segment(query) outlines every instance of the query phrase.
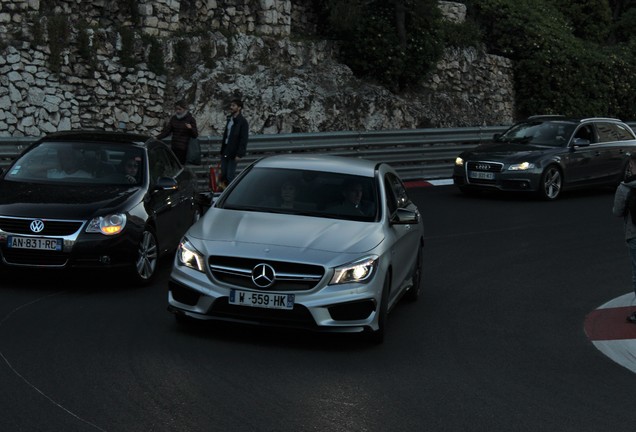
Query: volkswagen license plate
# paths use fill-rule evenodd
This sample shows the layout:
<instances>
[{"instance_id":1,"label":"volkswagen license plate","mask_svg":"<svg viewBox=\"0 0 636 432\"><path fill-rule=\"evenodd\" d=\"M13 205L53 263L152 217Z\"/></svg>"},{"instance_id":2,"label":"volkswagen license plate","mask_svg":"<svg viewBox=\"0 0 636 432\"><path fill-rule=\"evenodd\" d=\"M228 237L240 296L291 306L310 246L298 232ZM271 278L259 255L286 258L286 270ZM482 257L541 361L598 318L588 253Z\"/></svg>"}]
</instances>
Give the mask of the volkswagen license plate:
<instances>
[{"instance_id":1,"label":"volkswagen license plate","mask_svg":"<svg viewBox=\"0 0 636 432\"><path fill-rule=\"evenodd\" d=\"M295 297L294 294L266 293L235 290L230 291L229 303L235 305L255 307L275 309L284 309L289 310L293 309Z\"/></svg>"},{"instance_id":2,"label":"volkswagen license plate","mask_svg":"<svg viewBox=\"0 0 636 432\"><path fill-rule=\"evenodd\" d=\"M8 248L39 250L58 251L62 251L62 242L58 239L30 237L12 236L8 236L7 241Z\"/></svg>"},{"instance_id":3,"label":"volkswagen license plate","mask_svg":"<svg viewBox=\"0 0 636 432\"><path fill-rule=\"evenodd\" d=\"M469 171L468 174L469 178L479 179L490 180L494 180L495 178L495 174L491 172L473 171Z\"/></svg>"}]
</instances>

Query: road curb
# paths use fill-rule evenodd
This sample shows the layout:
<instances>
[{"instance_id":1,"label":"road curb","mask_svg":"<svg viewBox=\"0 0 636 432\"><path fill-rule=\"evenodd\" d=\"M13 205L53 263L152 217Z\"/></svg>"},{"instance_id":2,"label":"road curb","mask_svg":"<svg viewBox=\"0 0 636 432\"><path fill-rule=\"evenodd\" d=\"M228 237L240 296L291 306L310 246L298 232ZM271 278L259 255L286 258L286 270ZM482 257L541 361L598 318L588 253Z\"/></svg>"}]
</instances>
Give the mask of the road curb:
<instances>
[{"instance_id":1,"label":"road curb","mask_svg":"<svg viewBox=\"0 0 636 432\"><path fill-rule=\"evenodd\" d=\"M584 328L585 334L598 350L615 362L636 373L636 325L626 321L626 317L636 309L636 299L633 293L628 293L607 302L588 314L585 319Z\"/></svg>"},{"instance_id":2,"label":"road curb","mask_svg":"<svg viewBox=\"0 0 636 432\"><path fill-rule=\"evenodd\" d=\"M436 186L453 185L453 179L434 179L432 180L408 180L403 182L407 188L416 188L425 187Z\"/></svg>"}]
</instances>

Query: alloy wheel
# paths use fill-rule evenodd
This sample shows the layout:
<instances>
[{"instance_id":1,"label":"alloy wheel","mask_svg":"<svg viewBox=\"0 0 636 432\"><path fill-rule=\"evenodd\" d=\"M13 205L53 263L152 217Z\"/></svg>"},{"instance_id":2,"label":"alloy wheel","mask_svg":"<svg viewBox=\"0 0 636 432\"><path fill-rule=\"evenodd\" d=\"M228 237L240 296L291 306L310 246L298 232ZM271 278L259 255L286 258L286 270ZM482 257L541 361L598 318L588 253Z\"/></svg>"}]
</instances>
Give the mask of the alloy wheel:
<instances>
[{"instance_id":1,"label":"alloy wheel","mask_svg":"<svg viewBox=\"0 0 636 432\"><path fill-rule=\"evenodd\" d=\"M545 199L552 200L556 199L560 193L562 186L562 177L559 169L554 166L549 166L543 174L541 183L542 187L541 193Z\"/></svg>"},{"instance_id":2,"label":"alloy wheel","mask_svg":"<svg viewBox=\"0 0 636 432\"><path fill-rule=\"evenodd\" d=\"M136 262L136 269L138 277L142 281L147 281L151 279L155 272L158 259L158 251L157 242L154 233L149 230L145 230L142 235L141 243L139 243L138 254Z\"/></svg>"}]
</instances>

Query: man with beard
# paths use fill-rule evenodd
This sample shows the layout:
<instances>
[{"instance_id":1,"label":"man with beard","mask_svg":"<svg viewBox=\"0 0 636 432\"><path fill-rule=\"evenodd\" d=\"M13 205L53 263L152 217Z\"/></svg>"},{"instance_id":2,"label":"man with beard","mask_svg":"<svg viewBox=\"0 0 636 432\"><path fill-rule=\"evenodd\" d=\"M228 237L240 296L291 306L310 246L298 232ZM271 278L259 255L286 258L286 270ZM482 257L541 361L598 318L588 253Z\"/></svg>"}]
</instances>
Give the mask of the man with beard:
<instances>
[{"instance_id":1,"label":"man with beard","mask_svg":"<svg viewBox=\"0 0 636 432\"><path fill-rule=\"evenodd\" d=\"M189 140L198 137L198 131L196 121L192 115L188 110L185 101L182 100L175 103L175 114L169 119L161 133L157 137L157 139L162 139L171 135L171 148L181 163L185 165Z\"/></svg>"}]
</instances>

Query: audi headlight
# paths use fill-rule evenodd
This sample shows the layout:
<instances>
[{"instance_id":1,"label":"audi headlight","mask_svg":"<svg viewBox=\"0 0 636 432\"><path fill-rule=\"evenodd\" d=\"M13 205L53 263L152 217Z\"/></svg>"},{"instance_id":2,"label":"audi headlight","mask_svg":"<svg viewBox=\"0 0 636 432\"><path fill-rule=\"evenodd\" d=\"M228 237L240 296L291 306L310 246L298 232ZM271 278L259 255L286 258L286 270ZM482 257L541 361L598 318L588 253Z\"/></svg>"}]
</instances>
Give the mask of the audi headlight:
<instances>
[{"instance_id":1,"label":"audi headlight","mask_svg":"<svg viewBox=\"0 0 636 432\"><path fill-rule=\"evenodd\" d=\"M114 235L120 233L125 227L127 219L126 215L122 213L118 213L94 218L87 224L86 232L93 233L100 233L106 235Z\"/></svg>"},{"instance_id":2,"label":"audi headlight","mask_svg":"<svg viewBox=\"0 0 636 432\"><path fill-rule=\"evenodd\" d=\"M507 170L514 171L524 171L526 170L535 168L535 164L528 162L522 162L524 163L510 165Z\"/></svg>"},{"instance_id":3,"label":"audi headlight","mask_svg":"<svg viewBox=\"0 0 636 432\"><path fill-rule=\"evenodd\" d=\"M460 167L464 165L464 161L461 157L457 157L455 160L455 165Z\"/></svg>"},{"instance_id":4,"label":"audi headlight","mask_svg":"<svg viewBox=\"0 0 636 432\"><path fill-rule=\"evenodd\" d=\"M204 258L202 254L196 250L188 240L185 237L180 243L177 252L177 261L179 265L183 265L185 266L204 273Z\"/></svg>"},{"instance_id":5,"label":"audi headlight","mask_svg":"<svg viewBox=\"0 0 636 432\"><path fill-rule=\"evenodd\" d=\"M362 282L370 278L373 274L377 266L378 256L372 256L336 268L333 276L330 282L331 285L358 282Z\"/></svg>"}]
</instances>

